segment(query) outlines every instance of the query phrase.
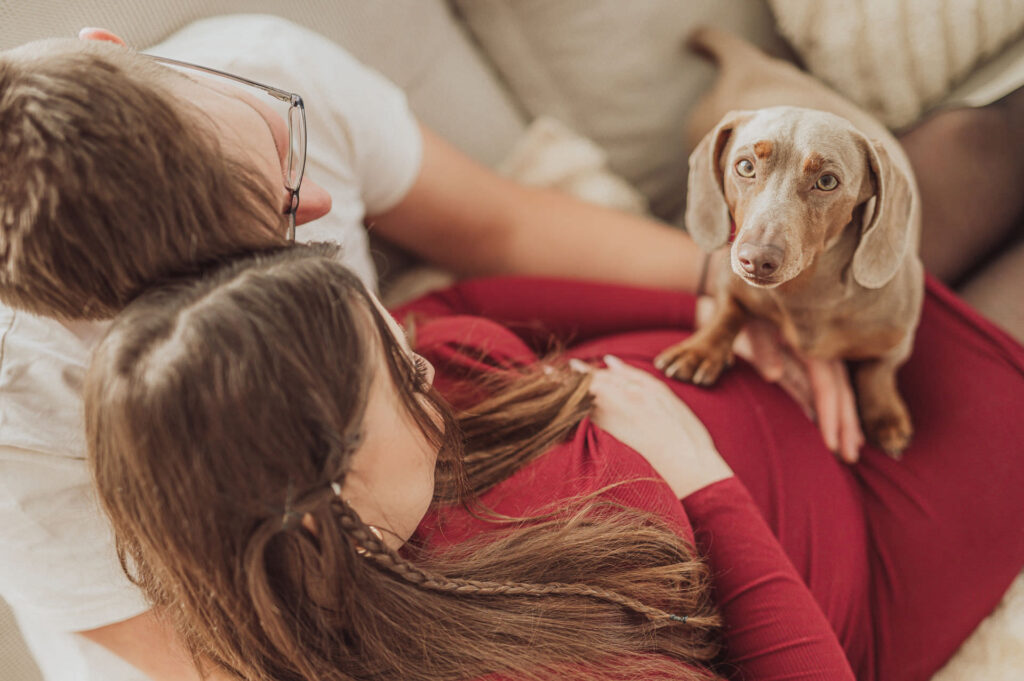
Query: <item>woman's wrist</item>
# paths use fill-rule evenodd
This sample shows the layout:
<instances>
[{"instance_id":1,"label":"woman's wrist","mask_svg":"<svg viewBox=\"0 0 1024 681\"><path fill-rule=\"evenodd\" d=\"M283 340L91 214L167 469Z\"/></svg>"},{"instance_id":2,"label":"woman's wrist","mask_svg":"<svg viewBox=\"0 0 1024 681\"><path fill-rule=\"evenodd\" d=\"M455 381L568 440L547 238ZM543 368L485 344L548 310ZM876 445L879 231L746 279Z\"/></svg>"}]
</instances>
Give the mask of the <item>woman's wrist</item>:
<instances>
[{"instance_id":1,"label":"woman's wrist","mask_svg":"<svg viewBox=\"0 0 1024 681\"><path fill-rule=\"evenodd\" d=\"M734 472L716 450L696 456L677 456L676 461L680 462L668 476L663 476L676 496L681 499L703 488L720 481L734 476Z\"/></svg>"},{"instance_id":2,"label":"woman's wrist","mask_svg":"<svg viewBox=\"0 0 1024 681\"><path fill-rule=\"evenodd\" d=\"M736 477L734 472L726 466L726 470L717 472L716 474L709 474L702 477L700 482L695 482L684 489L677 491L673 488L678 499L684 500L709 488L717 484Z\"/></svg>"}]
</instances>

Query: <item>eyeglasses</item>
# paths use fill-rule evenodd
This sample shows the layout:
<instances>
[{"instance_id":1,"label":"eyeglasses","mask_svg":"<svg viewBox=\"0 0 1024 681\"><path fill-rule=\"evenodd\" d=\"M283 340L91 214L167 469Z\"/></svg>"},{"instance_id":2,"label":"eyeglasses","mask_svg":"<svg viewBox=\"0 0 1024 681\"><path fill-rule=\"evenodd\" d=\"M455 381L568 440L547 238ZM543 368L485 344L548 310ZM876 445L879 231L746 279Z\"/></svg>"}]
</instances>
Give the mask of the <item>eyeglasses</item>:
<instances>
[{"instance_id":1,"label":"eyeglasses","mask_svg":"<svg viewBox=\"0 0 1024 681\"><path fill-rule=\"evenodd\" d=\"M294 241L296 213L299 203L299 191L304 172L307 142L305 110L303 100L300 95L256 82L246 78L211 68L154 55L142 54L146 57L160 63L193 70L222 77L260 90L280 101L289 104L287 119L289 138L284 174L284 185L290 193L288 240Z\"/></svg>"}]
</instances>

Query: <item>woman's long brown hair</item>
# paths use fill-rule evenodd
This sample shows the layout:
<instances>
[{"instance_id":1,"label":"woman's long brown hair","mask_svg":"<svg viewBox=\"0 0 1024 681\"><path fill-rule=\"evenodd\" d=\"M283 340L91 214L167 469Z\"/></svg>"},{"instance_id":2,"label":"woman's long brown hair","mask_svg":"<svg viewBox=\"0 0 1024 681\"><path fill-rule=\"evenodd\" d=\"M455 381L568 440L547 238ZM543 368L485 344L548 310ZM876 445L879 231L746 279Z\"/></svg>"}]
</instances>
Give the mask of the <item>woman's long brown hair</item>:
<instances>
[{"instance_id":1,"label":"woman's long brown hair","mask_svg":"<svg viewBox=\"0 0 1024 681\"><path fill-rule=\"evenodd\" d=\"M236 261L198 280L179 282L143 295L118 318L97 350L85 386L87 433L93 470L104 506L113 521L122 563L159 611L172 619L198 661L254 681L385 679L419 680L472 679L495 673L518 679L647 678L670 672L673 678L710 679L706 664L718 650L713 638L719 620L710 603L708 570L687 544L655 517L586 499L552 515L487 533L487 537L447 550L412 549L408 558L388 548L330 488L343 482L361 438L362 419L376 348L383 347L393 382L427 437L439 447L438 497L486 488L572 431L589 407L584 377L536 372L472 407L463 420L471 430L506 430L499 447L465 453L459 421L439 396L428 391L429 408L420 403L415 370L356 278L334 260L331 247L295 248ZM443 414L444 427L436 426L427 409ZM302 520L309 513L317 532Z\"/></svg>"}]
</instances>

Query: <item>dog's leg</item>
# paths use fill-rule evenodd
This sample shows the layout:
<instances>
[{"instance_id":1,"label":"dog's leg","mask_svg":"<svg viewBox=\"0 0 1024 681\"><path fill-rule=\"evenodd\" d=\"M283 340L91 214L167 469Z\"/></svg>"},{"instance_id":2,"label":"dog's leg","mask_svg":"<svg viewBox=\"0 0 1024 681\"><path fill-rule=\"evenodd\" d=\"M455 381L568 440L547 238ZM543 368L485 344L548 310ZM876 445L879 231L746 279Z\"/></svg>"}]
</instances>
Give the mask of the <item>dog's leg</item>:
<instances>
[{"instance_id":1,"label":"dog's leg","mask_svg":"<svg viewBox=\"0 0 1024 681\"><path fill-rule=\"evenodd\" d=\"M733 362L732 346L736 336L748 320L749 314L734 297L727 295L718 297L718 304L711 320L687 339L661 352L655 359L655 366L670 377L708 387L715 382L723 370Z\"/></svg>"},{"instance_id":2,"label":"dog's leg","mask_svg":"<svg viewBox=\"0 0 1024 681\"><path fill-rule=\"evenodd\" d=\"M896 371L899 364L887 358L860 362L855 371L855 382L857 391L858 407L865 433L870 441L894 459L899 459L910 442L913 432L909 411L898 392L896 384Z\"/></svg>"}]
</instances>

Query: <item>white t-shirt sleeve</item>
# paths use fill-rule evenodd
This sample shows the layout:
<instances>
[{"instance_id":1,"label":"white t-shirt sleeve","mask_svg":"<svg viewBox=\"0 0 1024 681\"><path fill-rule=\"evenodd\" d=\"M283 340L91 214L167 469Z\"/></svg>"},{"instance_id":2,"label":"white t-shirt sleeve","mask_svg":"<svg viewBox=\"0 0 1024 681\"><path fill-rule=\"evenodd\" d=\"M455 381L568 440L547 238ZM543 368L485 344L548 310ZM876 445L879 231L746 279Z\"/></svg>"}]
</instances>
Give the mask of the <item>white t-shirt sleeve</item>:
<instances>
[{"instance_id":1,"label":"white t-shirt sleeve","mask_svg":"<svg viewBox=\"0 0 1024 681\"><path fill-rule=\"evenodd\" d=\"M112 532L95 494L87 462L80 388L93 337L83 338L57 322L0 307L0 343L3 349L0 371L0 592L19 614L57 631L76 631L92 629L129 618L149 609L140 591L124 575L116 557Z\"/></svg>"},{"instance_id":2,"label":"white t-shirt sleeve","mask_svg":"<svg viewBox=\"0 0 1024 681\"><path fill-rule=\"evenodd\" d=\"M334 203L330 214L297 229L299 239L339 241L346 249L345 261L373 288L376 284L362 223L364 217L388 211L406 195L419 173L422 159L422 141L418 126L403 92L382 75L359 62L341 47L316 33L278 17L263 15L232 15L198 21L151 49L151 53L213 67L302 95L305 104L308 134L306 175L330 192Z\"/></svg>"},{"instance_id":3,"label":"white t-shirt sleeve","mask_svg":"<svg viewBox=\"0 0 1024 681\"><path fill-rule=\"evenodd\" d=\"M124 576L116 556L111 530L94 494L85 462L70 457L63 461L45 452L0 446L0 521L5 529L0 534L0 580L3 584L3 596L22 617L27 617L56 631L83 631L122 621L148 610L143 594Z\"/></svg>"}]
</instances>

